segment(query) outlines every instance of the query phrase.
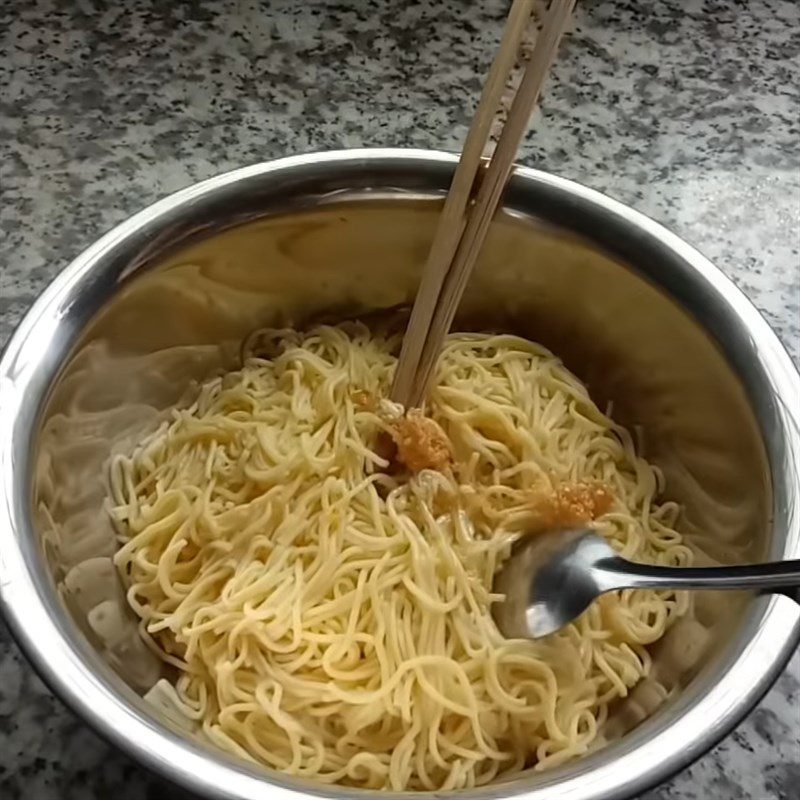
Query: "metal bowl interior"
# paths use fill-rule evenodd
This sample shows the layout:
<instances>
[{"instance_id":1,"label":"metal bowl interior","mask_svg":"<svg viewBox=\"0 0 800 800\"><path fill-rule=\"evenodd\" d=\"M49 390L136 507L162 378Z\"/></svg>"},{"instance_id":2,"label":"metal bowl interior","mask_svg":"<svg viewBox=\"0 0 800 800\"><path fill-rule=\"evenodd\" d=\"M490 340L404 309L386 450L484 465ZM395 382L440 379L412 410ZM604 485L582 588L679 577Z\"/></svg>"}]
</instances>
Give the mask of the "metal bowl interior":
<instances>
[{"instance_id":1,"label":"metal bowl interior","mask_svg":"<svg viewBox=\"0 0 800 800\"><path fill-rule=\"evenodd\" d=\"M236 362L239 340L259 324L302 323L321 314L345 318L411 302L455 159L449 155L416 151L352 151L287 159L219 176L161 201L112 231L73 262L38 301L7 346L0 368L0 458L3 503L0 507L0 603L20 643L48 683L99 731L148 766L206 796L262 799L267 781L271 798L367 795L264 773L189 738L141 698L160 670L136 636L108 558L116 546L103 507L106 459L149 427L160 411L186 397L194 382ZM700 557L730 563L765 557L800 557L800 482L798 478L800 379L772 331L739 292L703 257L654 222L594 192L545 174L520 168L514 176L467 293L456 328L512 331L548 345L588 386L597 404L612 402L616 419L643 431L644 455L664 469L668 495L684 505L683 529ZM676 642L653 650L656 665L673 676L674 692L647 718L621 703L617 739L569 765L458 795L465 797L523 796L538 800L629 797L691 761L744 716L780 671L800 635L800 612L787 598L724 598L709 593L698 598L697 617L705 635L696 652Z\"/></svg>"}]
</instances>

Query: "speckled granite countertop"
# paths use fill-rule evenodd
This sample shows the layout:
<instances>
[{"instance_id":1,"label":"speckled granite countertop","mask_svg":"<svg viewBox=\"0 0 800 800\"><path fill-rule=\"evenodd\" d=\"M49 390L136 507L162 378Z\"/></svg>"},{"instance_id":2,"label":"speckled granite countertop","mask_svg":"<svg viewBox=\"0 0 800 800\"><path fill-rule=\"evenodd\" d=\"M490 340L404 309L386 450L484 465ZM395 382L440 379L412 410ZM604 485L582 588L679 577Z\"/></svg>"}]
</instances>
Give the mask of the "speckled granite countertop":
<instances>
[{"instance_id":1,"label":"speckled granite countertop","mask_svg":"<svg viewBox=\"0 0 800 800\"><path fill-rule=\"evenodd\" d=\"M0 19L0 345L50 278L101 233L143 206L189 183L241 165L306 150L386 145L458 149L506 12L507 0L341 0L285 0L118 4L93 0L4 0ZM578 180L632 205L664 223L702 250L742 287L779 333L796 360L800 353L800 7L792 0L645 0L585 0L521 161ZM0 796L5 800L132 800L186 798L98 740L44 688L0 626ZM732 735L695 765L645 796L649 800L788 800L800 797L800 660L797 656L759 707Z\"/></svg>"}]
</instances>

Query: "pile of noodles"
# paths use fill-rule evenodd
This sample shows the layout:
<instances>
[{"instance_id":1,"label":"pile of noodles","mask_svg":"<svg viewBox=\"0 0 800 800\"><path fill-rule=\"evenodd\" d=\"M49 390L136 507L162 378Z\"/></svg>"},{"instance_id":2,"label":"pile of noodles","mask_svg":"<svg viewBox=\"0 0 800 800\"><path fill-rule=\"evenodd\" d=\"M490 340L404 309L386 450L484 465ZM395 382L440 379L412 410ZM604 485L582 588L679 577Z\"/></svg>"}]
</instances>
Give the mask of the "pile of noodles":
<instances>
[{"instance_id":1,"label":"pile of noodles","mask_svg":"<svg viewBox=\"0 0 800 800\"><path fill-rule=\"evenodd\" d=\"M627 558L661 564L687 564L691 554L673 527L679 508L655 503L661 476L635 453L630 436L596 408L582 385L548 351L523 339L505 335L455 334L448 337L425 413L446 434L452 458L438 470L393 470L375 445L381 431L395 434L400 411L377 401L388 393L400 340L353 324L261 332L257 356L248 357L242 369L205 383L192 407L180 409L128 457L117 457L111 465L112 513L122 544L115 558L147 642L176 672L167 697L176 712L227 751L295 776L372 789L449 789L482 785L530 767L547 768L585 752L600 740L609 707L647 675L651 665L648 649L686 609L687 598L667 592L629 591L606 595L568 628L541 641L504 640L490 616L493 576L520 532L541 530L576 489L590 487L607 502L584 506L599 531Z\"/></svg>"}]
</instances>

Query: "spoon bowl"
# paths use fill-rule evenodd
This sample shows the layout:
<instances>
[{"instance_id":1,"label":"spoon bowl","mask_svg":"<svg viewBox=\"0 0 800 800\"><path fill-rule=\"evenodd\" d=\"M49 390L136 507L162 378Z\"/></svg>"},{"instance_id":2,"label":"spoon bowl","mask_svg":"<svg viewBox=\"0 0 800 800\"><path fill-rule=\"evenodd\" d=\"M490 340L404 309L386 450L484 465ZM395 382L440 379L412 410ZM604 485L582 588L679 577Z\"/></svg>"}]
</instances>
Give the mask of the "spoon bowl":
<instances>
[{"instance_id":1,"label":"spoon bowl","mask_svg":"<svg viewBox=\"0 0 800 800\"><path fill-rule=\"evenodd\" d=\"M506 595L505 601L493 605L493 613L499 628L507 638L539 638L555 632L583 613L599 595L606 591L602 583L603 575L596 565L615 556L613 549L602 537L588 530L577 529L552 531L525 536L515 544L511 556L495 579L495 590Z\"/></svg>"}]
</instances>

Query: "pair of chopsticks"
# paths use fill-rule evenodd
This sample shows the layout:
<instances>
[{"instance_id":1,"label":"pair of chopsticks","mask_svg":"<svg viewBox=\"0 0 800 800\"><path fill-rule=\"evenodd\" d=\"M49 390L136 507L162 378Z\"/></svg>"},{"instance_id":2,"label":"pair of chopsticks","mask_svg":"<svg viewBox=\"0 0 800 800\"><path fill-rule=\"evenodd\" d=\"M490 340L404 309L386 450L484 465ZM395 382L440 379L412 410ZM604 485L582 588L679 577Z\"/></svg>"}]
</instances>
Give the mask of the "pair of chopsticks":
<instances>
[{"instance_id":1,"label":"pair of chopsticks","mask_svg":"<svg viewBox=\"0 0 800 800\"><path fill-rule=\"evenodd\" d=\"M407 408L419 406L423 401L444 341L513 167L515 157L562 37L569 23L575 0L552 0L508 113L493 154L486 164L482 159L494 119L519 53L522 40L531 18L534 0L514 0L497 54L491 67L439 220L404 338L391 392L391 399Z\"/></svg>"}]
</instances>

